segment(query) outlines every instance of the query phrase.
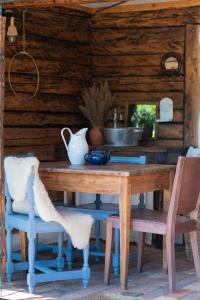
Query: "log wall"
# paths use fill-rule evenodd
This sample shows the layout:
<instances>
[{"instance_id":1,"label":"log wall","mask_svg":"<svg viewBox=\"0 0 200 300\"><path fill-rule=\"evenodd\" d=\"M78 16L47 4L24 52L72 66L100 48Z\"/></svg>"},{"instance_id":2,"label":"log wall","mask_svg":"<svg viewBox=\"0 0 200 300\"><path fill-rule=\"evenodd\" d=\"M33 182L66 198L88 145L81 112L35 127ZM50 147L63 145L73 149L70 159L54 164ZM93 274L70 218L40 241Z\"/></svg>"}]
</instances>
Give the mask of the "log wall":
<instances>
[{"instance_id":1,"label":"log wall","mask_svg":"<svg viewBox=\"0 0 200 300\"><path fill-rule=\"evenodd\" d=\"M62 143L60 135L61 128L65 126L75 129L87 125L87 121L83 118L78 109L78 104L81 87L89 84L91 79L91 61L90 44L89 15L79 12L72 11L62 8L44 9L30 9L26 14L26 50L36 59L40 74L40 86L39 91L35 97L29 100L31 93L34 92L36 79L34 65L24 56L20 56L13 61L11 76L12 83L17 93L17 98L11 91L8 82L8 73L6 77L5 114L4 122L5 128L5 150L6 154L16 154L20 153L33 152L42 160L53 160L55 157L55 148L56 144ZM15 21L18 32L17 44L13 46L7 43L6 48L6 58L5 63L7 72L11 57L18 51L22 50L22 10L14 10ZM11 15L7 15L8 19Z\"/></svg>"},{"instance_id":2,"label":"log wall","mask_svg":"<svg viewBox=\"0 0 200 300\"><path fill-rule=\"evenodd\" d=\"M91 21L92 47L92 71L93 77L99 80L106 77L109 80L112 91L115 96L116 104L124 114L126 121L127 113L127 106L131 103L153 103L158 104L163 97L170 97L174 103L174 121L171 123L159 124L157 130L157 140L154 144L166 146L183 146L184 142L184 121L185 105L190 99L185 96L185 60L186 30L187 24L194 23L200 23L200 6L193 8L187 8L146 12L134 12L105 14L100 14L93 17ZM170 52L174 52L180 54L183 62L183 66L179 75L168 76L163 74L160 67L162 55ZM191 125L187 123L187 128Z\"/></svg>"},{"instance_id":3,"label":"log wall","mask_svg":"<svg viewBox=\"0 0 200 300\"><path fill-rule=\"evenodd\" d=\"M18 95L16 98L10 90L6 76L5 119L5 154L12 154L33 152L42 160L52 160L56 158L55 151L59 143L63 146L60 136L60 128L67 126L75 130L88 124L78 109L78 104L81 88L90 84L92 79L108 79L113 94L115 98L115 106L119 107L125 118L124 124L126 127L128 105L134 103L158 103L164 97L171 97L174 102L174 119L172 123L159 124L157 130L157 139L153 144L170 147L184 146L185 130L190 131L192 119L191 112L186 111L191 107L192 95L185 92L188 78L185 72L185 66L188 71L186 51L187 40L186 27L190 24L200 24L200 7L146 12L128 12L107 14L103 13L92 16L82 12L78 12L61 8L39 8L29 10L26 16L26 24L27 50L35 57L40 73L40 88L38 93L33 99L27 99L34 90L35 72L32 64L24 57L15 60L12 71L11 77ZM162 56L170 52L175 52L181 55L183 66L179 75L167 76L162 73L160 65ZM16 8L14 13L19 34L16 46L6 44L6 52L5 65L7 70L12 56L22 49L22 10Z\"/></svg>"}]
</instances>

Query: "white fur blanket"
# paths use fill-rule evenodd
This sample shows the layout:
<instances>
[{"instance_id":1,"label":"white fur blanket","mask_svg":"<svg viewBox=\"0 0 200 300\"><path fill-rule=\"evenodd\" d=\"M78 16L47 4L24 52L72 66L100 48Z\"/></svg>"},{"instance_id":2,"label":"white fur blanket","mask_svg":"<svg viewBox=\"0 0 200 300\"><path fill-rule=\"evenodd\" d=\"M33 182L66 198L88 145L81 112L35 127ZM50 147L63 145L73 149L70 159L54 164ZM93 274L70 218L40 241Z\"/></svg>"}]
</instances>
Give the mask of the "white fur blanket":
<instances>
[{"instance_id":1,"label":"white fur blanket","mask_svg":"<svg viewBox=\"0 0 200 300\"><path fill-rule=\"evenodd\" d=\"M11 156L4 159L4 163L5 171L7 179L8 187L11 198L14 200L12 206L13 211L20 213L28 213L28 203L26 197L28 179L31 173L32 167L34 167L35 174L33 187L35 206L35 214L40 216L42 220L47 221L53 221L58 223L63 226L67 233L70 235L73 245L79 249L84 249L88 245L92 226L94 220L90 215L82 214L77 212L73 212L67 211L67 208L61 207L57 211L52 203L44 186L39 177L38 171L39 165L39 160L35 157L31 157L21 158Z\"/></svg>"}]
</instances>

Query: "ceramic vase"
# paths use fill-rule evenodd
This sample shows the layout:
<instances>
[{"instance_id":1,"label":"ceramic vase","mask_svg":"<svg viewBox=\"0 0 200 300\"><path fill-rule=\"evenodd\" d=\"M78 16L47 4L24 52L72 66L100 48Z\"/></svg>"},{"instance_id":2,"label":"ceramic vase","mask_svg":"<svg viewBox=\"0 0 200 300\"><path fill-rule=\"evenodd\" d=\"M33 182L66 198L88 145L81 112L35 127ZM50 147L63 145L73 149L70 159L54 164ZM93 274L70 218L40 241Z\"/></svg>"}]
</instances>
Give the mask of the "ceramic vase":
<instances>
[{"instance_id":1,"label":"ceramic vase","mask_svg":"<svg viewBox=\"0 0 200 300\"><path fill-rule=\"evenodd\" d=\"M89 139L90 145L99 146L99 145L103 145L104 143L103 135L102 130L103 129L99 126L94 126L96 127L92 127L89 132Z\"/></svg>"}]
</instances>

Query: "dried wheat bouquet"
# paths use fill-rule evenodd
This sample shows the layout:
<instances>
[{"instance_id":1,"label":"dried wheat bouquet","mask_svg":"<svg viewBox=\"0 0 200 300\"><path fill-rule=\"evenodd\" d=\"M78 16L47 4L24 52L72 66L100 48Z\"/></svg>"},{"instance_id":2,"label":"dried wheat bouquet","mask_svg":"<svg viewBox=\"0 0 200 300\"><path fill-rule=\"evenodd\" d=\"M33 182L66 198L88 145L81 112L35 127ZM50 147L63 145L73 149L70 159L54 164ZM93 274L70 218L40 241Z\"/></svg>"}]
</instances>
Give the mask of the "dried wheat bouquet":
<instances>
[{"instance_id":1,"label":"dried wheat bouquet","mask_svg":"<svg viewBox=\"0 0 200 300\"><path fill-rule=\"evenodd\" d=\"M92 86L87 88L84 88L81 93L81 97L83 102L83 104L79 105L79 109L83 114L89 121L90 122L92 127L98 126L103 127L104 127L110 109L113 103L113 99L111 93L108 82L106 81L105 81L98 84L94 82Z\"/></svg>"}]
</instances>

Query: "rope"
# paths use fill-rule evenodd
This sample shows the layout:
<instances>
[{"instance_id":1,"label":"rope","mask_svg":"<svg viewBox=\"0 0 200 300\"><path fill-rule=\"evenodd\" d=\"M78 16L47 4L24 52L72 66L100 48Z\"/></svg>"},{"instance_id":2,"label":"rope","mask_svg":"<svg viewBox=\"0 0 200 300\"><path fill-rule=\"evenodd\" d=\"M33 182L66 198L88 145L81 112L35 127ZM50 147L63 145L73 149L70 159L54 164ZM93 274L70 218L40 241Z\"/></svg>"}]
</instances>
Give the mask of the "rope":
<instances>
[{"instance_id":1,"label":"rope","mask_svg":"<svg viewBox=\"0 0 200 300\"><path fill-rule=\"evenodd\" d=\"M38 67L36 62L32 55L27 52L26 49L26 42L25 25L25 16L26 10L23 10L23 50L17 53L11 58L8 69L8 80L10 88L14 95L17 96L17 94L12 84L11 79L11 68L14 61L18 56L23 55L27 57L31 60L35 68L36 72L37 79L35 91L33 93L30 97L23 99L25 100L29 100L33 98L37 93L39 89L40 80L40 76Z\"/></svg>"}]
</instances>

